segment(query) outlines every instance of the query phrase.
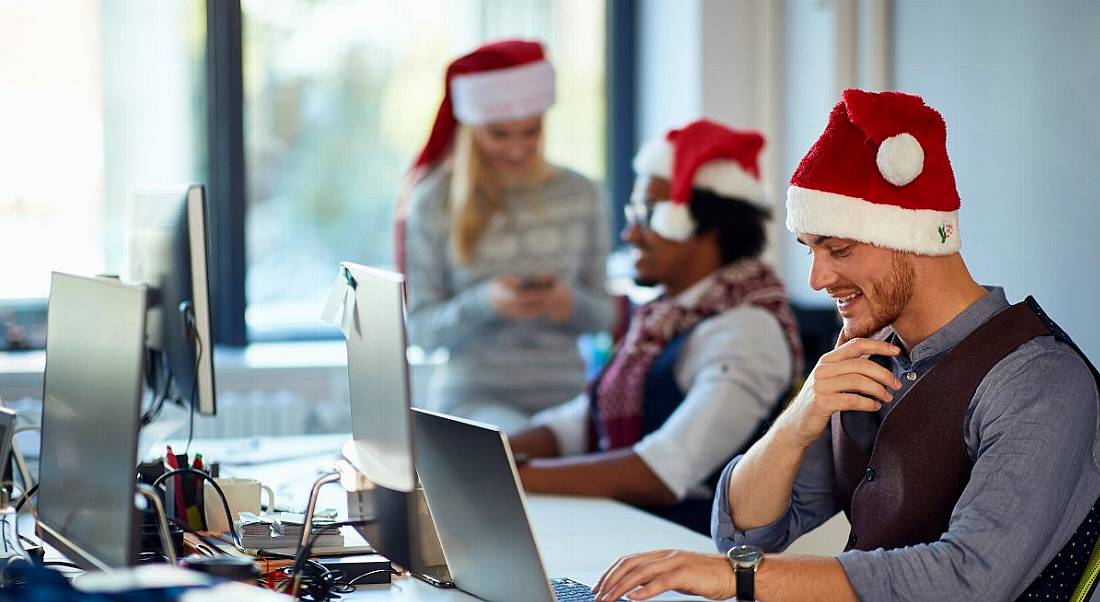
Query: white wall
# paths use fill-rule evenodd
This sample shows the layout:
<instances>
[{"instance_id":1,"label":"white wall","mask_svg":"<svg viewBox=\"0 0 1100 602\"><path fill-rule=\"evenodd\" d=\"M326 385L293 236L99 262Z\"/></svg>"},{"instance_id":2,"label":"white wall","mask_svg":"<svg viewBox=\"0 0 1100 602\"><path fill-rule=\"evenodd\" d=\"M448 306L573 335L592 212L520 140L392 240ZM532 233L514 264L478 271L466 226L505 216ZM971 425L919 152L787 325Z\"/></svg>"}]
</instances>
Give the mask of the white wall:
<instances>
[{"instance_id":1,"label":"white wall","mask_svg":"<svg viewBox=\"0 0 1100 602\"><path fill-rule=\"evenodd\" d=\"M783 151L780 165L784 184L782 197L785 202L785 186L803 156L824 130L828 115L839 98L836 82L836 43L834 13L826 3L807 0L787 0L783 24L783 79L782 84L784 103L781 126ZM810 305L827 305L832 303L826 295L812 291L808 285L810 259L805 250L784 227L782 239L784 250L782 272L793 301ZM780 213L785 219L785 210Z\"/></svg>"},{"instance_id":2,"label":"white wall","mask_svg":"<svg viewBox=\"0 0 1100 602\"><path fill-rule=\"evenodd\" d=\"M204 123L195 112L194 98L203 91L194 89L201 65L195 63L187 28L188 19L194 18L194 3L183 0L151 3L128 0L103 0L101 7L103 29L104 147L104 191L108 214L123 215L133 191L143 189L164 190L174 186L202 180L195 154L206 150L195 145L205 140ZM124 272L123 246L112 242L125 239L125 219L105 221L105 246L108 251L107 269L116 273Z\"/></svg>"},{"instance_id":3,"label":"white wall","mask_svg":"<svg viewBox=\"0 0 1100 602\"><path fill-rule=\"evenodd\" d=\"M673 1L665 0L642 0L638 5L640 24L637 64L637 87L639 98L637 113L638 141L645 141L662 135L667 129L698 117L702 109L700 20L701 10L700 0Z\"/></svg>"},{"instance_id":4,"label":"white wall","mask_svg":"<svg viewBox=\"0 0 1100 602\"><path fill-rule=\"evenodd\" d=\"M779 263L782 246L774 243L782 239L781 210L785 178L779 167L781 140L776 130L782 105L778 96L779 26L783 8L778 3L749 0L642 0L638 6L640 14L639 50L637 59L638 101L637 125L639 141L645 141L662 135L669 129L701 117L706 117L739 129L755 129L763 132L768 141L760 160L762 176L778 205L770 236L771 244L764 255L774 263Z\"/></svg>"},{"instance_id":5,"label":"white wall","mask_svg":"<svg viewBox=\"0 0 1100 602\"><path fill-rule=\"evenodd\" d=\"M1011 302L1032 293L1094 361L1100 361L1100 328L1098 322L1100 227L1100 104L1100 3L1083 1L956 1L898 0L895 7L895 78L898 88L918 93L942 113L948 125L948 149L962 202L961 216L962 252L976 278L982 283L1004 285Z\"/></svg>"}]
</instances>

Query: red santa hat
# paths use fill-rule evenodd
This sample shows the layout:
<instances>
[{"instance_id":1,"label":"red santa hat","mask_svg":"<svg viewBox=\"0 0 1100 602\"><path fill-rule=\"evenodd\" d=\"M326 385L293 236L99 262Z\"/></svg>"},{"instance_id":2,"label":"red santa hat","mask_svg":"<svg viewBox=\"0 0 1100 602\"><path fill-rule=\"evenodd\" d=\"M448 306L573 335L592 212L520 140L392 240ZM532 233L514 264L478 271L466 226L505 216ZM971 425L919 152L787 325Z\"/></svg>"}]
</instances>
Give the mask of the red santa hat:
<instances>
[{"instance_id":1,"label":"red santa hat","mask_svg":"<svg viewBox=\"0 0 1100 602\"><path fill-rule=\"evenodd\" d=\"M734 198L766 210L771 210L771 204L760 179L758 156L764 145L764 138L759 132L734 130L712 121L701 119L675 130L670 130L664 137L645 143L635 156L633 164L636 173L671 180L670 199L659 201L655 207L650 227L663 238L683 242L695 234L696 225L689 208L693 188L711 191L719 196Z\"/></svg>"},{"instance_id":2,"label":"red santa hat","mask_svg":"<svg viewBox=\"0 0 1100 602\"><path fill-rule=\"evenodd\" d=\"M518 40L504 40L487 44L453 61L447 68L445 93L429 138L415 163L414 168L434 165L446 156L451 146L457 124L480 125L488 123L526 118L543 113L555 102L555 78L553 68L546 59L542 45L537 42Z\"/></svg>"},{"instance_id":3,"label":"red santa hat","mask_svg":"<svg viewBox=\"0 0 1100 602\"><path fill-rule=\"evenodd\" d=\"M946 127L941 115L917 96L896 92L877 93L848 89L833 110L823 134L804 157L791 179L787 195L787 228L793 232L851 239L905 252L935 256L954 254L960 247L958 216L960 201L946 148Z\"/></svg>"}]
</instances>

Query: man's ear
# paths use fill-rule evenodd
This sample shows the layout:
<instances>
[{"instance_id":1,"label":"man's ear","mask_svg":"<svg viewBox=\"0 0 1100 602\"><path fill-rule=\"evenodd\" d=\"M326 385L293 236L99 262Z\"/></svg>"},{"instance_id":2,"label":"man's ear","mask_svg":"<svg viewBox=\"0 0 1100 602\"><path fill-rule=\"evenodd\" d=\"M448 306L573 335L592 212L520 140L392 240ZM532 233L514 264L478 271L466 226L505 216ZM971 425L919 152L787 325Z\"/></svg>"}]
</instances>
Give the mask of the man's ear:
<instances>
[{"instance_id":1,"label":"man's ear","mask_svg":"<svg viewBox=\"0 0 1100 602\"><path fill-rule=\"evenodd\" d=\"M705 232L695 234L690 240L703 245L713 246L717 250L719 246L718 232L714 228Z\"/></svg>"}]
</instances>

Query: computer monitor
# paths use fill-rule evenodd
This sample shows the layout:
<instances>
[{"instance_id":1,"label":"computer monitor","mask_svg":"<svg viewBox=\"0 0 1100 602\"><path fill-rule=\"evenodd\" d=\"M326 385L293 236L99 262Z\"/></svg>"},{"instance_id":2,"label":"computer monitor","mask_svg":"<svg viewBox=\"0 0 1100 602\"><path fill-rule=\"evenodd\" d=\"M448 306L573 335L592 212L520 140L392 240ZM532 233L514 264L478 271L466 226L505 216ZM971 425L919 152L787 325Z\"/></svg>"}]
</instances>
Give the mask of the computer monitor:
<instances>
[{"instance_id":1,"label":"computer monitor","mask_svg":"<svg viewBox=\"0 0 1100 602\"><path fill-rule=\"evenodd\" d=\"M344 456L377 487L348 494L348 513L351 520L368 519L370 523L358 529L378 552L407 569L414 575L436 584L450 582L449 574L423 495L414 491L417 485L410 410L411 400L407 359L404 302L404 278L399 274L346 262L340 265L341 276L354 290L355 303L347 335L348 369L353 439L344 446Z\"/></svg>"},{"instance_id":2,"label":"computer monitor","mask_svg":"<svg viewBox=\"0 0 1100 602\"><path fill-rule=\"evenodd\" d=\"M77 564L87 569L106 569L136 564L139 532L135 498L138 421L141 408L147 295L146 287L126 285L112 279L96 279L53 273L48 304L47 337L40 458L37 534Z\"/></svg>"},{"instance_id":3,"label":"computer monitor","mask_svg":"<svg viewBox=\"0 0 1100 602\"><path fill-rule=\"evenodd\" d=\"M6 505L11 496L13 481L12 463L10 455L12 438L14 433L16 416L15 412L8 408L0 406L0 510Z\"/></svg>"},{"instance_id":4,"label":"computer monitor","mask_svg":"<svg viewBox=\"0 0 1100 602\"><path fill-rule=\"evenodd\" d=\"M204 186L192 185L186 188L164 192L137 192L131 199L127 229L127 282L145 284L150 287L152 296L147 326L147 345L150 351L146 380L160 401L172 399L191 404L202 415L212 415L216 413L208 271L207 211Z\"/></svg>"},{"instance_id":5,"label":"computer monitor","mask_svg":"<svg viewBox=\"0 0 1100 602\"><path fill-rule=\"evenodd\" d=\"M416 479L413 447L409 377L406 356L406 339L404 305L404 277L396 273L343 261L339 266L349 285L354 287L355 297L354 315L351 328L347 335L348 372L354 452L349 458L359 471L375 484L397 491L410 492L416 488Z\"/></svg>"}]
</instances>

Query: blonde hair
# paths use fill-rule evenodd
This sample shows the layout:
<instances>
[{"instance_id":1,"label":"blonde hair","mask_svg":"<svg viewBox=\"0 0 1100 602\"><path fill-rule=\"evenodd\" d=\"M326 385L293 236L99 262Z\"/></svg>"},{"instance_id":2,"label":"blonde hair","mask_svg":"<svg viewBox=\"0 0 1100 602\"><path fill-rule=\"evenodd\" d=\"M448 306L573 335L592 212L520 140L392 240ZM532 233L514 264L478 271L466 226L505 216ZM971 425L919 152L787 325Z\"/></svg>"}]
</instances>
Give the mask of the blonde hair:
<instances>
[{"instance_id":1,"label":"blonde hair","mask_svg":"<svg viewBox=\"0 0 1100 602\"><path fill-rule=\"evenodd\" d=\"M451 164L452 176L448 199L452 245L460 263L469 263L474 256L479 243L493 217L503 210L503 197L504 187L482 150L475 141L472 127L460 125L456 134ZM542 148L540 143L538 158L533 164L527 182L535 183L547 178L551 170L542 155Z\"/></svg>"}]
</instances>

